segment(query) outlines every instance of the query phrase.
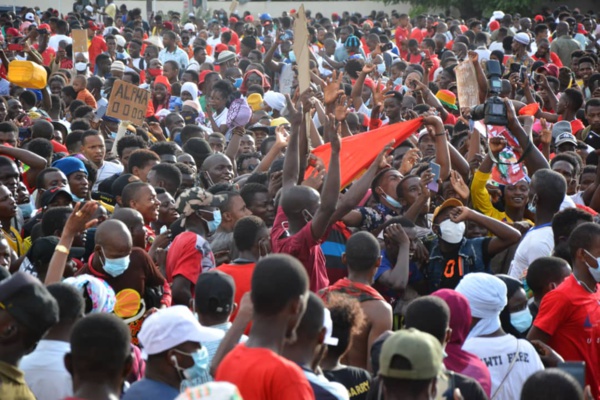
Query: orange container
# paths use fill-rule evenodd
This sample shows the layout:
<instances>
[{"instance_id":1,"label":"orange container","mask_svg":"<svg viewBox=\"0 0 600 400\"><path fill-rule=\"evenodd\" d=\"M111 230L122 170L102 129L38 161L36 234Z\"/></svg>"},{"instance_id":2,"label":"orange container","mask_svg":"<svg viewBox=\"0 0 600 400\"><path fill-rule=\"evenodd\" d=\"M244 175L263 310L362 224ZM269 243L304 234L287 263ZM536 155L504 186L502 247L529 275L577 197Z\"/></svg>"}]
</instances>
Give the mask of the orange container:
<instances>
[{"instance_id":1,"label":"orange container","mask_svg":"<svg viewBox=\"0 0 600 400\"><path fill-rule=\"evenodd\" d=\"M21 87L25 88L42 89L46 87L47 83L47 73L45 69L38 64L28 61L12 60L9 65L8 68L7 80L12 83Z\"/></svg>"}]
</instances>

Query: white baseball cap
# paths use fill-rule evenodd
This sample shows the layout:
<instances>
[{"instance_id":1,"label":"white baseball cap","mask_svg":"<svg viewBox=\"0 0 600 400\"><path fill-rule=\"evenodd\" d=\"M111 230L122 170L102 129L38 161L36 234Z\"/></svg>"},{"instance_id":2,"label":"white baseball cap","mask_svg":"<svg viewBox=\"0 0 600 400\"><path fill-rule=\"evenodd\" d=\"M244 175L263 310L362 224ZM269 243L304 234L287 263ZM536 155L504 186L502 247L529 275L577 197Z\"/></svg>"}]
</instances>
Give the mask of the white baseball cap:
<instances>
[{"instance_id":1,"label":"white baseball cap","mask_svg":"<svg viewBox=\"0 0 600 400\"><path fill-rule=\"evenodd\" d=\"M126 47L126 40L123 36L119 35L115 35L116 44L121 47Z\"/></svg>"},{"instance_id":2,"label":"white baseball cap","mask_svg":"<svg viewBox=\"0 0 600 400\"><path fill-rule=\"evenodd\" d=\"M187 22L184 26L184 30L195 32L196 30L196 26L194 24Z\"/></svg>"},{"instance_id":3,"label":"white baseball cap","mask_svg":"<svg viewBox=\"0 0 600 400\"><path fill-rule=\"evenodd\" d=\"M144 321L142 326L138 335L139 340L143 347L143 353L144 359L149 355L158 354L175 347L183 343L188 341L200 343L223 339L225 332L217 329L201 326L188 307L177 305L164 309L162 309L152 314Z\"/></svg>"},{"instance_id":4,"label":"white baseball cap","mask_svg":"<svg viewBox=\"0 0 600 400\"><path fill-rule=\"evenodd\" d=\"M325 308L324 311L324 320L323 324L326 330L324 341L325 344L333 346L337 346L339 341L339 339L338 338L332 337L333 327L333 323L331 318L331 314L329 310L330 309Z\"/></svg>"},{"instance_id":5,"label":"white baseball cap","mask_svg":"<svg viewBox=\"0 0 600 400\"><path fill-rule=\"evenodd\" d=\"M24 18L28 21L33 22L35 21L35 18L33 13L29 12L30 13L26 13Z\"/></svg>"}]
</instances>

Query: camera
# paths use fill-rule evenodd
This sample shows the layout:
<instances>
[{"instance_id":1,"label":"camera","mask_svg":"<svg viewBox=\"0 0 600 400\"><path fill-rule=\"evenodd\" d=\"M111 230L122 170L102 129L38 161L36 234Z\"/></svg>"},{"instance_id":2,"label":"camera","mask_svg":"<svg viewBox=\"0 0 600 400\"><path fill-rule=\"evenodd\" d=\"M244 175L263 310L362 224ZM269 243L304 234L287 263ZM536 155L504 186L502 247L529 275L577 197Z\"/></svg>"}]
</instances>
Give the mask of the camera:
<instances>
[{"instance_id":1,"label":"camera","mask_svg":"<svg viewBox=\"0 0 600 400\"><path fill-rule=\"evenodd\" d=\"M492 95L483 105L477 105L471 109L471 115L473 120L479 120L483 119L486 125L491 125L506 126L508 123L506 107L504 102L499 96L502 88L501 69L499 62L496 60L489 60L486 65L486 76L488 80L489 89Z\"/></svg>"}]
</instances>

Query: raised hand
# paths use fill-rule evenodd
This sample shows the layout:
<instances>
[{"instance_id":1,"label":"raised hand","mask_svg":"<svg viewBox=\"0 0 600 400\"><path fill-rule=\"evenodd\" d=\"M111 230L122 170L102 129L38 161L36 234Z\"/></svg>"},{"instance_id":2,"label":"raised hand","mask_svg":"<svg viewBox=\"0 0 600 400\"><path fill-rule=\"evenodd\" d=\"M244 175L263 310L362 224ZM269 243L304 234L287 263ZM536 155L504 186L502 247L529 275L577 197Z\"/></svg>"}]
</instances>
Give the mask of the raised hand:
<instances>
[{"instance_id":1,"label":"raised hand","mask_svg":"<svg viewBox=\"0 0 600 400\"><path fill-rule=\"evenodd\" d=\"M464 181L459 173L455 170L451 170L450 174L450 178L451 184L455 191L458 196L462 199L467 200L470 195L470 191L468 185Z\"/></svg>"},{"instance_id":2,"label":"raised hand","mask_svg":"<svg viewBox=\"0 0 600 400\"><path fill-rule=\"evenodd\" d=\"M421 158L421 154L419 149L415 148L412 148L406 152L403 158L399 171L404 175L408 175L415 165L419 162Z\"/></svg>"},{"instance_id":3,"label":"raised hand","mask_svg":"<svg viewBox=\"0 0 600 400\"><path fill-rule=\"evenodd\" d=\"M332 75L326 79L326 85L323 90L324 94L324 104L326 105L333 104L337 100L339 96L345 92L340 88L341 82L342 84L343 73L335 71L333 71Z\"/></svg>"},{"instance_id":4,"label":"raised hand","mask_svg":"<svg viewBox=\"0 0 600 400\"><path fill-rule=\"evenodd\" d=\"M542 143L547 145L551 144L552 140L552 132L553 124L551 124L547 123L546 119L542 118L540 120L542 128L541 134L540 138Z\"/></svg>"},{"instance_id":5,"label":"raised hand","mask_svg":"<svg viewBox=\"0 0 600 400\"><path fill-rule=\"evenodd\" d=\"M334 112L335 118L338 122L344 121L349 113L349 111L347 103L347 96L345 95L341 95L338 99Z\"/></svg>"},{"instance_id":6,"label":"raised hand","mask_svg":"<svg viewBox=\"0 0 600 400\"><path fill-rule=\"evenodd\" d=\"M403 228L400 224L390 224L385 230L384 235L393 241L399 244L409 244L410 240L407 235Z\"/></svg>"},{"instance_id":7,"label":"raised hand","mask_svg":"<svg viewBox=\"0 0 600 400\"><path fill-rule=\"evenodd\" d=\"M450 220L456 223L457 223L468 220L471 210L467 207L462 206L464 207L456 207L452 210L450 212Z\"/></svg>"}]
</instances>

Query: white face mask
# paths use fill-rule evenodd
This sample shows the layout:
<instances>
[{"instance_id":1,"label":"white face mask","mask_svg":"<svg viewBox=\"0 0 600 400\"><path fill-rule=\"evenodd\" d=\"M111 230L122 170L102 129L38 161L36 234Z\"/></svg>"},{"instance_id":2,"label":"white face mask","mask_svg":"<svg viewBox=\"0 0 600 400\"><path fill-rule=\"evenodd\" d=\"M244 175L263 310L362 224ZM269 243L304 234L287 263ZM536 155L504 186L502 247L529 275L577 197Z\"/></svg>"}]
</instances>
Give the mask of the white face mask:
<instances>
[{"instance_id":1,"label":"white face mask","mask_svg":"<svg viewBox=\"0 0 600 400\"><path fill-rule=\"evenodd\" d=\"M590 273L594 279L595 281L600 283L600 257L596 259L598 267L594 269L586 260L586 264ZM590 257L595 258L593 255L586 250L584 250Z\"/></svg>"},{"instance_id":2,"label":"white face mask","mask_svg":"<svg viewBox=\"0 0 600 400\"><path fill-rule=\"evenodd\" d=\"M386 70L386 68L385 63L379 63L381 64L377 64L377 69L379 74L382 75L383 75Z\"/></svg>"},{"instance_id":3,"label":"white face mask","mask_svg":"<svg viewBox=\"0 0 600 400\"><path fill-rule=\"evenodd\" d=\"M465 222L456 223L448 219L440 223L441 239L448 243L452 244L456 244L462 241L466 227Z\"/></svg>"},{"instance_id":4,"label":"white face mask","mask_svg":"<svg viewBox=\"0 0 600 400\"><path fill-rule=\"evenodd\" d=\"M76 70L81 72L82 71L86 71L87 69L88 64L83 62L79 62L75 63L75 68Z\"/></svg>"}]
</instances>

